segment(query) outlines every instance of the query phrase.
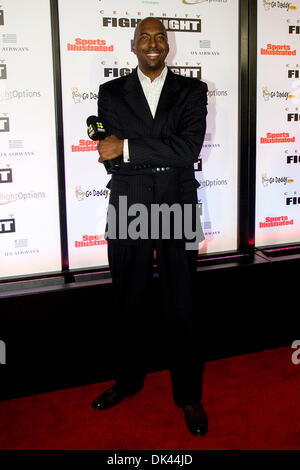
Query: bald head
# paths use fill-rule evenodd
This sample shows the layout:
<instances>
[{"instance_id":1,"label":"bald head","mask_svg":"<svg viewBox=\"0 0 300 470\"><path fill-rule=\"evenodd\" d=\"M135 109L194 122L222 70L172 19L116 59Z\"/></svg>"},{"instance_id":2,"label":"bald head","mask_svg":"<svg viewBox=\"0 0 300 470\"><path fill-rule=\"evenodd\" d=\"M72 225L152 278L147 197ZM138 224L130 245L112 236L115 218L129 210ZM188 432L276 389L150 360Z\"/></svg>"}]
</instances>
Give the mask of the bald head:
<instances>
[{"instance_id":1,"label":"bald head","mask_svg":"<svg viewBox=\"0 0 300 470\"><path fill-rule=\"evenodd\" d=\"M137 24L134 34L134 42L135 42L140 32L141 27L143 27L145 22L159 23L161 26L161 27L163 30L166 37L167 43L168 41L167 32L164 25L163 24L158 18L152 17L147 17Z\"/></svg>"},{"instance_id":2,"label":"bald head","mask_svg":"<svg viewBox=\"0 0 300 470\"><path fill-rule=\"evenodd\" d=\"M166 30L163 24L159 19L152 17L147 17L140 22L135 29L134 40L132 51L136 54L140 70L152 80L159 76L165 65L165 59L169 51L168 39Z\"/></svg>"}]
</instances>

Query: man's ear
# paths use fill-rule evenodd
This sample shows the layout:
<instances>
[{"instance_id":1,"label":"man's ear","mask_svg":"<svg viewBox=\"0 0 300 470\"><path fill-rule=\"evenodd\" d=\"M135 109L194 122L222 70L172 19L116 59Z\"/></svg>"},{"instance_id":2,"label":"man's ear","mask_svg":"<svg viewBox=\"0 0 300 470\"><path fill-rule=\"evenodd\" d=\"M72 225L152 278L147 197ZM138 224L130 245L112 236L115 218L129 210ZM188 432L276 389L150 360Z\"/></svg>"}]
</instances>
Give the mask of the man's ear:
<instances>
[{"instance_id":1,"label":"man's ear","mask_svg":"<svg viewBox=\"0 0 300 470\"><path fill-rule=\"evenodd\" d=\"M132 46L132 51L135 55L136 54L135 45L133 41Z\"/></svg>"}]
</instances>

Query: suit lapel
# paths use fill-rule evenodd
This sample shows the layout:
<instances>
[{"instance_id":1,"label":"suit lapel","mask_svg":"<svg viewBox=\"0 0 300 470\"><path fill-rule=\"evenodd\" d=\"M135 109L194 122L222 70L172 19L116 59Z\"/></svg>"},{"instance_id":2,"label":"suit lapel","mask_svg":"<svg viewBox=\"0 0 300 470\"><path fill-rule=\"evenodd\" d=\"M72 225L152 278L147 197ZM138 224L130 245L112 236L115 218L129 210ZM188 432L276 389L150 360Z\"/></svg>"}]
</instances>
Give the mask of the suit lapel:
<instances>
[{"instance_id":1,"label":"suit lapel","mask_svg":"<svg viewBox=\"0 0 300 470\"><path fill-rule=\"evenodd\" d=\"M155 115L154 126L153 133L158 134L160 129L164 123L172 107L173 107L177 100L176 96L181 89L177 76L172 72L168 69L167 76L162 90Z\"/></svg>"},{"instance_id":2,"label":"suit lapel","mask_svg":"<svg viewBox=\"0 0 300 470\"><path fill-rule=\"evenodd\" d=\"M125 99L128 104L139 118L150 126L154 125L153 124L153 117L141 85L137 73L137 69L135 69L128 77L124 88L125 92Z\"/></svg>"},{"instance_id":3,"label":"suit lapel","mask_svg":"<svg viewBox=\"0 0 300 470\"><path fill-rule=\"evenodd\" d=\"M124 87L125 95L125 99L127 103L132 109L139 119L146 123L151 130L153 127L153 133L158 134L170 110L175 103L177 99L176 97L181 88L178 78L169 68L164 85L162 89L154 120L138 77L137 70L136 68L131 74L127 76L127 80Z\"/></svg>"}]
</instances>

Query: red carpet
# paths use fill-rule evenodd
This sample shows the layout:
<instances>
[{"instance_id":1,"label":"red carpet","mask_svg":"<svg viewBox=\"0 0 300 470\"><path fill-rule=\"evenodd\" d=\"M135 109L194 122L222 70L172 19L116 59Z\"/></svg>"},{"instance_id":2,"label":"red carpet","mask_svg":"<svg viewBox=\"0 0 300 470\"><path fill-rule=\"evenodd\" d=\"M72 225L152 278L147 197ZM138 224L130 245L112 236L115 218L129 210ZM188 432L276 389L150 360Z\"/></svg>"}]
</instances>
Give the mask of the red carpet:
<instances>
[{"instance_id":1,"label":"red carpet","mask_svg":"<svg viewBox=\"0 0 300 470\"><path fill-rule=\"evenodd\" d=\"M115 408L103 411L94 411L91 407L92 400L114 382L110 382L91 385L0 402L0 450L60 450L100 449L113 450L140 450L144 449L159 450L187 450L194 449L245 450L264 449L291 450L300 449L300 365L293 365L291 361L292 348L286 347L205 363L203 403L208 415L209 431L205 437L194 437L186 430L182 411L175 406L172 400L169 375L167 371L149 374L146 379L144 389L137 395L127 398Z\"/></svg>"}]
</instances>

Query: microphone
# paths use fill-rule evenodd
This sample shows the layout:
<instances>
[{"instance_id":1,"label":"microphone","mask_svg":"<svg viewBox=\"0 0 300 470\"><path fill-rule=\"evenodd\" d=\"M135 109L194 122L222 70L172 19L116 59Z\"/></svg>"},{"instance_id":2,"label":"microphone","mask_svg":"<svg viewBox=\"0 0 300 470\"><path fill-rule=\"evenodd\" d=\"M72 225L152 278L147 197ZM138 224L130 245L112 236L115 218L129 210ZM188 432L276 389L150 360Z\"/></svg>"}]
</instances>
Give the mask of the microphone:
<instances>
[{"instance_id":1,"label":"microphone","mask_svg":"<svg viewBox=\"0 0 300 470\"><path fill-rule=\"evenodd\" d=\"M87 132L90 139L94 141L99 141L105 139L107 136L102 120L96 116L89 116L86 121L87 125ZM120 156L116 158L111 160L104 160L104 165L108 174L114 173L116 171L120 168L121 157Z\"/></svg>"}]
</instances>

